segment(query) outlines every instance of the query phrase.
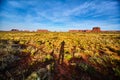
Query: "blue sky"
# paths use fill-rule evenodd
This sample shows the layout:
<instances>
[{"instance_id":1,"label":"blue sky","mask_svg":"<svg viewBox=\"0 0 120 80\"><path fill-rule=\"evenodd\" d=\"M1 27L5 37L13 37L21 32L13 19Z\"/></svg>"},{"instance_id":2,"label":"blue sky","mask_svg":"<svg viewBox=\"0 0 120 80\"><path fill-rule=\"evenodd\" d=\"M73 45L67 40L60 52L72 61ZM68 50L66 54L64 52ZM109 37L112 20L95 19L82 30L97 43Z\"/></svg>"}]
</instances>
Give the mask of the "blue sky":
<instances>
[{"instance_id":1,"label":"blue sky","mask_svg":"<svg viewBox=\"0 0 120 80\"><path fill-rule=\"evenodd\" d=\"M10 30L14 28L16 28L20 30L31 30L43 29L47 29L51 31L67 31L71 29L92 29L92 27L97 26L101 27L102 30L120 30L120 1L118 0L0 0L0 30Z\"/></svg>"}]
</instances>

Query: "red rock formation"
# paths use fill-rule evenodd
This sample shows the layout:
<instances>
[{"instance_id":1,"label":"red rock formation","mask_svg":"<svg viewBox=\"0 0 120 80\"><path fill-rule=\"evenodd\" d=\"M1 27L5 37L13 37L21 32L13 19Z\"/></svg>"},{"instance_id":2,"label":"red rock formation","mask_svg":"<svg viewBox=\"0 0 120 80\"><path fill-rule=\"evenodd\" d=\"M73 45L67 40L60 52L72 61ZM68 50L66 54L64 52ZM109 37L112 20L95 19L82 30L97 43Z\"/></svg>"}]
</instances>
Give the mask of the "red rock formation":
<instances>
[{"instance_id":1,"label":"red rock formation","mask_svg":"<svg viewBox=\"0 0 120 80\"><path fill-rule=\"evenodd\" d=\"M93 29L91 30L69 30L69 32L101 32L100 27L93 27Z\"/></svg>"},{"instance_id":2,"label":"red rock formation","mask_svg":"<svg viewBox=\"0 0 120 80\"><path fill-rule=\"evenodd\" d=\"M93 27L92 32L101 32L100 27Z\"/></svg>"},{"instance_id":3,"label":"red rock formation","mask_svg":"<svg viewBox=\"0 0 120 80\"><path fill-rule=\"evenodd\" d=\"M79 30L79 32L83 32L83 30Z\"/></svg>"},{"instance_id":4,"label":"red rock formation","mask_svg":"<svg viewBox=\"0 0 120 80\"><path fill-rule=\"evenodd\" d=\"M11 31L20 31L17 29L11 29Z\"/></svg>"},{"instance_id":5,"label":"red rock formation","mask_svg":"<svg viewBox=\"0 0 120 80\"><path fill-rule=\"evenodd\" d=\"M83 30L83 32L91 32L91 30Z\"/></svg>"},{"instance_id":6,"label":"red rock formation","mask_svg":"<svg viewBox=\"0 0 120 80\"><path fill-rule=\"evenodd\" d=\"M69 32L79 32L79 30L69 30Z\"/></svg>"},{"instance_id":7,"label":"red rock formation","mask_svg":"<svg viewBox=\"0 0 120 80\"><path fill-rule=\"evenodd\" d=\"M38 29L37 32L48 32L48 30L44 29L45 30L41 29Z\"/></svg>"},{"instance_id":8,"label":"red rock formation","mask_svg":"<svg viewBox=\"0 0 120 80\"><path fill-rule=\"evenodd\" d=\"M69 32L91 32L91 30L69 30Z\"/></svg>"}]
</instances>

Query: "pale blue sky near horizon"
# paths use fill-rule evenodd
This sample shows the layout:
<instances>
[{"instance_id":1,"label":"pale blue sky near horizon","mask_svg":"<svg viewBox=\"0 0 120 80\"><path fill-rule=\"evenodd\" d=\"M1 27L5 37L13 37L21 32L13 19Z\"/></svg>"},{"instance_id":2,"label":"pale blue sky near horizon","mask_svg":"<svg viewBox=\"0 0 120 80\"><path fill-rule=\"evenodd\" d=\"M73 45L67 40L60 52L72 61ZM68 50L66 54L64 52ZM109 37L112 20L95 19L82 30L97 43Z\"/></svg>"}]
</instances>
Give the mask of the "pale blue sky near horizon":
<instances>
[{"instance_id":1,"label":"pale blue sky near horizon","mask_svg":"<svg viewBox=\"0 0 120 80\"><path fill-rule=\"evenodd\" d=\"M93 29L91 28L97 26L101 27L102 30L120 30L120 1L118 0L0 0L0 30L9 30L13 29L26 30L31 30L29 31L40 29L47 29L51 31L67 31L73 29Z\"/></svg>"}]
</instances>

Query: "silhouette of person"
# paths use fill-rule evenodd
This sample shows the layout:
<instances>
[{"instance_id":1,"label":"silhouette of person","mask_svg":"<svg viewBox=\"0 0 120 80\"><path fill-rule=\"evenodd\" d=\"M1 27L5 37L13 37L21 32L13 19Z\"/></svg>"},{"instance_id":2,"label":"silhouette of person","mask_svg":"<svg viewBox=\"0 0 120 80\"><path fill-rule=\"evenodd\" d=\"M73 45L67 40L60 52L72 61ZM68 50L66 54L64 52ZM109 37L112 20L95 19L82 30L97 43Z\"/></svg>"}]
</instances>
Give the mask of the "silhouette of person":
<instances>
[{"instance_id":1,"label":"silhouette of person","mask_svg":"<svg viewBox=\"0 0 120 80\"><path fill-rule=\"evenodd\" d=\"M59 63L63 63L64 59L64 48L65 42L63 41L62 40L60 50L59 57L58 61L60 62L57 63L61 64Z\"/></svg>"}]
</instances>

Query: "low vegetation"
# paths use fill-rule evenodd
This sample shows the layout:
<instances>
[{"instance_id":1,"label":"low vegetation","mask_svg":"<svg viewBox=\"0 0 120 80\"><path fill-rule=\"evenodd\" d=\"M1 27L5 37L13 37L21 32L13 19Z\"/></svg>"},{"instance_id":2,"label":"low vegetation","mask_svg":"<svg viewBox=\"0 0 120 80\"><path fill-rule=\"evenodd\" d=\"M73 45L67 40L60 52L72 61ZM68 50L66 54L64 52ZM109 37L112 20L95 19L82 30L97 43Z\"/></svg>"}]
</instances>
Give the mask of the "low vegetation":
<instances>
[{"instance_id":1,"label":"low vegetation","mask_svg":"<svg viewBox=\"0 0 120 80\"><path fill-rule=\"evenodd\" d=\"M0 32L0 79L3 80L119 80L120 78L120 33L114 32L104 33L106 32L97 33L93 32L89 33L79 32L80 33L74 32L76 33L64 32Z\"/></svg>"}]
</instances>

